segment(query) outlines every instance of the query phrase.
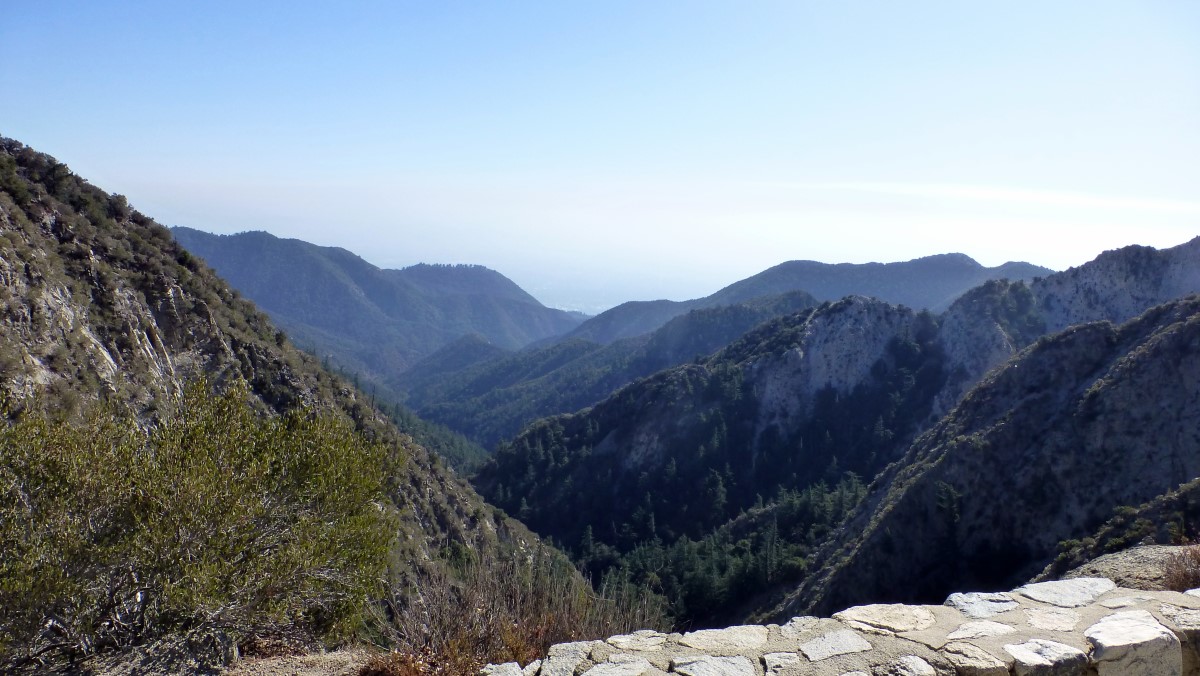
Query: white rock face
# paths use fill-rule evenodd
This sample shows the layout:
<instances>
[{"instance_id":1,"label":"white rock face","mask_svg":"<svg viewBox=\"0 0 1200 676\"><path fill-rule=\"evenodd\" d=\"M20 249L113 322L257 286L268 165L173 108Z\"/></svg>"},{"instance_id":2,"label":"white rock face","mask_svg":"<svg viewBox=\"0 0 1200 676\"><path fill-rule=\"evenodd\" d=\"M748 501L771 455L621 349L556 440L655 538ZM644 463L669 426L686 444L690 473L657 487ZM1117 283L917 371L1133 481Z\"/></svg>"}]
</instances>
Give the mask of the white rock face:
<instances>
[{"instance_id":1,"label":"white rock face","mask_svg":"<svg viewBox=\"0 0 1200 676\"><path fill-rule=\"evenodd\" d=\"M1079 607L1091 604L1102 595L1116 588L1116 583L1106 578L1077 578L1064 580L1029 584L1018 588L1016 592L1037 601L1065 608Z\"/></svg>"},{"instance_id":2,"label":"white rock face","mask_svg":"<svg viewBox=\"0 0 1200 676\"><path fill-rule=\"evenodd\" d=\"M848 629L828 633L801 645L799 650L810 660L816 662L835 656L871 650L872 646L861 634Z\"/></svg>"},{"instance_id":3,"label":"white rock face","mask_svg":"<svg viewBox=\"0 0 1200 676\"><path fill-rule=\"evenodd\" d=\"M1181 645L1176 635L1161 624L1148 611L1128 611L1109 615L1089 628L1083 633L1092 647L1092 657L1095 661L1100 676L1180 676L1182 672L1182 654Z\"/></svg>"},{"instance_id":4,"label":"white rock face","mask_svg":"<svg viewBox=\"0 0 1200 676\"><path fill-rule=\"evenodd\" d=\"M1043 639L1032 639L1024 643L1005 645L1004 649L1014 658L1013 672L1015 676L1075 676L1082 673L1088 662L1086 654L1068 645Z\"/></svg>"},{"instance_id":5,"label":"white rock face","mask_svg":"<svg viewBox=\"0 0 1200 676\"><path fill-rule=\"evenodd\" d=\"M542 660L539 659L532 662L525 666L523 670L522 669L523 676L536 676L541 668Z\"/></svg>"},{"instance_id":6,"label":"white rock face","mask_svg":"<svg viewBox=\"0 0 1200 676\"><path fill-rule=\"evenodd\" d=\"M947 635L947 639L973 639L1005 635L1017 631L1014 627L1006 624L985 620L963 623L954 631Z\"/></svg>"},{"instance_id":7,"label":"white rock face","mask_svg":"<svg viewBox=\"0 0 1200 676\"><path fill-rule=\"evenodd\" d=\"M745 625L721 629L701 630L684 634L680 640L681 644L707 653L726 654L737 654L741 652L760 648L767 643L769 633L767 627L755 625Z\"/></svg>"},{"instance_id":8,"label":"white rock face","mask_svg":"<svg viewBox=\"0 0 1200 676\"><path fill-rule=\"evenodd\" d=\"M745 657L718 657L702 656L671 659L671 665L672 671L688 676L758 676L754 665Z\"/></svg>"},{"instance_id":9,"label":"white rock face","mask_svg":"<svg viewBox=\"0 0 1200 676\"><path fill-rule=\"evenodd\" d=\"M984 619L1017 608L1018 604L1009 593L992 593L972 592L970 593L955 593L950 595L945 602L945 605L956 608L969 618L976 619Z\"/></svg>"},{"instance_id":10,"label":"white rock face","mask_svg":"<svg viewBox=\"0 0 1200 676\"><path fill-rule=\"evenodd\" d=\"M816 393L828 386L839 392L848 392L869 375L871 367L884 353L889 342L912 325L915 315L911 310L897 308L877 300L860 297L851 297L833 304L827 311L815 313L805 327L798 346L778 357L762 360L752 368L749 379L761 404L758 426L762 430L778 421L802 417L808 414Z\"/></svg>"},{"instance_id":11,"label":"white rock face","mask_svg":"<svg viewBox=\"0 0 1200 676\"><path fill-rule=\"evenodd\" d=\"M899 604L874 604L853 607L833 615L834 618L846 622L855 622L896 633L926 629L935 623L935 618L932 612L925 608Z\"/></svg>"}]
</instances>

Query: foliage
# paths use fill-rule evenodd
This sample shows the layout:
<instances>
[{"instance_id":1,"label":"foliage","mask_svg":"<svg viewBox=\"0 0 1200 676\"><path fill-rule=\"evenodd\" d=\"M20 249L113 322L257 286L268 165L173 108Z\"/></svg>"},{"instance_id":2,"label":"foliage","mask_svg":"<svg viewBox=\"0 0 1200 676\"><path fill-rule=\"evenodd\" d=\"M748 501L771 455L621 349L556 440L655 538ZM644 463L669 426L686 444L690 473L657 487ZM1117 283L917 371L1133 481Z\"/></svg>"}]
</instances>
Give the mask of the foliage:
<instances>
[{"instance_id":1,"label":"foliage","mask_svg":"<svg viewBox=\"0 0 1200 676\"><path fill-rule=\"evenodd\" d=\"M131 415L110 406L95 406L76 424L55 424L31 408L0 430L0 583L0 665L14 666L39 657L77 654L138 643L171 632L215 628L237 635L270 628L295 627L328 638L344 637L359 628L368 599L377 597L396 523L384 506L384 472L389 460L385 447L367 441L340 418L300 411L280 417L261 417L248 405L245 385L216 396L201 382L191 385L154 426L143 429Z\"/></svg>"},{"instance_id":2,"label":"foliage","mask_svg":"<svg viewBox=\"0 0 1200 676\"><path fill-rule=\"evenodd\" d=\"M380 622L386 642L396 648L392 653L376 658L360 672L368 676L398 676L408 674L438 674L474 676L484 664L514 661L526 664L546 654L552 644L577 640L601 638L637 629L668 627L660 599L623 584L605 585L597 594L559 553L543 548L532 552L519 560L491 561L465 557L454 577L446 575L426 580L414 594L393 595Z\"/></svg>"},{"instance_id":3,"label":"foliage","mask_svg":"<svg viewBox=\"0 0 1200 676\"><path fill-rule=\"evenodd\" d=\"M1168 558L1164 565L1164 585L1166 589L1178 591L1186 591L1200 587L1200 546L1193 545Z\"/></svg>"}]
</instances>

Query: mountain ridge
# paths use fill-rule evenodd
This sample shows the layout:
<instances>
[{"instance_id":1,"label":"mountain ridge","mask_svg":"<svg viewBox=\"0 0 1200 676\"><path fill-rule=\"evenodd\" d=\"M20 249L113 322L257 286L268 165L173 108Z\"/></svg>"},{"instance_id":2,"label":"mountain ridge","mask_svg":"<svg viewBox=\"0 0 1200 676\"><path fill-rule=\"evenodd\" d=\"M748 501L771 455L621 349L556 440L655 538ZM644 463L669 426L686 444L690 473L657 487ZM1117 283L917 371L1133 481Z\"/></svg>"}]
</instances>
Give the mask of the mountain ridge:
<instances>
[{"instance_id":1,"label":"mountain ridge","mask_svg":"<svg viewBox=\"0 0 1200 676\"><path fill-rule=\"evenodd\" d=\"M1019 262L1011 262L992 268L986 268L963 253L933 255L897 263L833 264L806 260L788 261L729 285L706 297L685 301L635 301L616 306L588 320L570 332L566 337L580 337L604 344L623 337L630 337L654 330L673 317L693 309L731 304L794 290L806 291L820 301L834 300L851 295L865 295L918 309L944 310L961 294L987 280L1007 277L1019 282L1054 273L1050 269Z\"/></svg>"},{"instance_id":2,"label":"mountain ridge","mask_svg":"<svg viewBox=\"0 0 1200 676\"><path fill-rule=\"evenodd\" d=\"M421 264L401 269L380 269L345 249L319 246L295 239L283 239L262 231L217 236L188 228L176 228L171 231L180 243L210 264L317 354L333 352L349 367L364 376L372 372L398 371L464 335L477 332L499 345L514 348L567 331L580 322L574 314L547 308L499 272L480 266L450 266ZM344 344L337 351L329 349L339 340Z\"/></svg>"}]
</instances>

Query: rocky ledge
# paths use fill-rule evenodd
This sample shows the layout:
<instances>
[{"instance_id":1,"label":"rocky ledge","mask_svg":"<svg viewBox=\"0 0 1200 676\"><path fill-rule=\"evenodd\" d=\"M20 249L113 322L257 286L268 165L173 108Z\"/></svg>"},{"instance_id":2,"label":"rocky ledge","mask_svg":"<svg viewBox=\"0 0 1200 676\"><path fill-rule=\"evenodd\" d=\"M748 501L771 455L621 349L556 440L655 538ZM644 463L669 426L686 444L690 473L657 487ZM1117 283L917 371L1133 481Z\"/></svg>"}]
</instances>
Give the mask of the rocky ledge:
<instances>
[{"instance_id":1,"label":"rocky ledge","mask_svg":"<svg viewBox=\"0 0 1200 676\"><path fill-rule=\"evenodd\" d=\"M647 630L601 640L554 645L544 658L523 667L515 662L484 667L483 676L651 676L670 673L685 676L768 676L796 674L855 676L1031 675L1162 676L1200 674L1200 589L1184 593L1126 589L1105 578L1092 577L1029 584L1007 593L963 593L951 595L942 606L872 605L852 607L828 618L796 617L782 625L749 625L671 635Z\"/></svg>"}]
</instances>

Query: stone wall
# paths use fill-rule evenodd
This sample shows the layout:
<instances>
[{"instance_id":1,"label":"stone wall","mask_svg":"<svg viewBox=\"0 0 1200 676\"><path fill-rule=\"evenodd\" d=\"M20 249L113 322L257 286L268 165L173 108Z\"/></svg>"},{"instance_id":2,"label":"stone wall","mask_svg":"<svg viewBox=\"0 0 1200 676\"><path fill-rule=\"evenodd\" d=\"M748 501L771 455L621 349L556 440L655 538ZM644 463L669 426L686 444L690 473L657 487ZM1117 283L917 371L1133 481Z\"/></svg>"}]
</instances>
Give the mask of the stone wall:
<instances>
[{"instance_id":1,"label":"stone wall","mask_svg":"<svg viewBox=\"0 0 1200 676\"><path fill-rule=\"evenodd\" d=\"M655 676L668 673L686 676L781 676L807 674L838 676L1060 675L1129 676L1163 676L1200 675L1200 589L1184 593L1124 589L1105 578L1082 578L1026 585L1007 593L953 593L942 606L878 605L857 606L834 614L832 618L796 617L782 625L748 625L671 635L647 630L602 640L553 645L546 657L523 667L516 663L486 666L484 676Z\"/></svg>"}]
</instances>

